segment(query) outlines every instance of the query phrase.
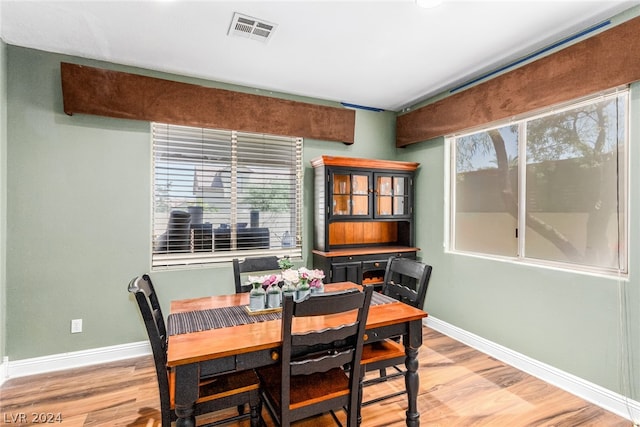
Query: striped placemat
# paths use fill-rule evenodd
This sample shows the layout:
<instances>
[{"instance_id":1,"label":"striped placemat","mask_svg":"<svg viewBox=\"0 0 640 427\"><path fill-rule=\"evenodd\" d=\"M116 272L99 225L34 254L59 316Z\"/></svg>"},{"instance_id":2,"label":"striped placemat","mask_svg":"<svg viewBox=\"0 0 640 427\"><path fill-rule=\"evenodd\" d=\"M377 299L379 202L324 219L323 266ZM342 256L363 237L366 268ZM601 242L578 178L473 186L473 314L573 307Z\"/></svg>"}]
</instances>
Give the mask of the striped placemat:
<instances>
[{"instance_id":1,"label":"striped placemat","mask_svg":"<svg viewBox=\"0 0 640 427\"><path fill-rule=\"evenodd\" d=\"M258 314L249 315L243 306L232 306L228 307L177 313L169 315L168 320L168 331L169 335L175 335L220 328L281 319L281 312ZM381 293L373 292L371 303L372 306L396 302L398 301Z\"/></svg>"}]
</instances>

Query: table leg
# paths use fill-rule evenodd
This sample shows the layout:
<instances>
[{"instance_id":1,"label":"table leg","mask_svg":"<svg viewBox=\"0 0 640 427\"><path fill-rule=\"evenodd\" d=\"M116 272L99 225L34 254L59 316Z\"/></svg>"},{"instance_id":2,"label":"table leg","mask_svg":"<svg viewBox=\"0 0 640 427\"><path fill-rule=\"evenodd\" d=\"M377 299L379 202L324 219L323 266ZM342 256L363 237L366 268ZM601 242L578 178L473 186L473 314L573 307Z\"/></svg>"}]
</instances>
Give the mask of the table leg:
<instances>
[{"instance_id":1,"label":"table leg","mask_svg":"<svg viewBox=\"0 0 640 427\"><path fill-rule=\"evenodd\" d=\"M418 350L422 344L422 322L420 320L409 322L408 332L403 338L406 356L405 363L406 368L405 379L405 385L407 393L408 403L406 414L406 423L408 427L417 427L421 424L419 419L420 415L417 406L417 396L419 392L419 381L418 368L419 364L417 358L418 354Z\"/></svg>"},{"instance_id":2,"label":"table leg","mask_svg":"<svg viewBox=\"0 0 640 427\"><path fill-rule=\"evenodd\" d=\"M195 427L195 421L194 410L193 406L188 406L184 407L176 405L175 410L177 418L176 423L176 427Z\"/></svg>"},{"instance_id":3,"label":"table leg","mask_svg":"<svg viewBox=\"0 0 640 427\"><path fill-rule=\"evenodd\" d=\"M196 364L189 364L176 367L175 378L175 411L177 418L176 423L176 427L195 427L195 417L194 413L195 407L195 403L198 397L199 389L199 366Z\"/></svg>"},{"instance_id":4,"label":"table leg","mask_svg":"<svg viewBox=\"0 0 640 427\"><path fill-rule=\"evenodd\" d=\"M408 407L406 413L406 423L408 427L418 427L420 424L419 417L420 415L417 408L417 396L419 389L418 361L417 359L418 349L406 346L406 359L405 364L406 368L405 379L405 384L407 392L408 402Z\"/></svg>"}]
</instances>

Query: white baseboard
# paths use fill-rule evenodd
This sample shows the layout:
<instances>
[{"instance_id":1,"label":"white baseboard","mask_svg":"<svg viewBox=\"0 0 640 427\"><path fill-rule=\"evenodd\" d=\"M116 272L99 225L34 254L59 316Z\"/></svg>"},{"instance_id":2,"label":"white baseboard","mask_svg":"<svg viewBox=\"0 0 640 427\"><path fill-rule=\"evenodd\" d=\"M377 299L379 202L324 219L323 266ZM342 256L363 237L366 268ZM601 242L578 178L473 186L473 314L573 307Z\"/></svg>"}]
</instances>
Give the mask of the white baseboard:
<instances>
[{"instance_id":1,"label":"white baseboard","mask_svg":"<svg viewBox=\"0 0 640 427\"><path fill-rule=\"evenodd\" d=\"M3 379L20 377L37 374L109 362L151 354L151 349L147 340L141 342L105 347L33 358L13 361L3 362L4 375L0 381Z\"/></svg>"},{"instance_id":2,"label":"white baseboard","mask_svg":"<svg viewBox=\"0 0 640 427\"><path fill-rule=\"evenodd\" d=\"M640 402L631 399L573 375L514 351L433 317L429 316L425 319L424 323L431 328L510 365L540 379L620 416L637 423L640 418Z\"/></svg>"}]
</instances>

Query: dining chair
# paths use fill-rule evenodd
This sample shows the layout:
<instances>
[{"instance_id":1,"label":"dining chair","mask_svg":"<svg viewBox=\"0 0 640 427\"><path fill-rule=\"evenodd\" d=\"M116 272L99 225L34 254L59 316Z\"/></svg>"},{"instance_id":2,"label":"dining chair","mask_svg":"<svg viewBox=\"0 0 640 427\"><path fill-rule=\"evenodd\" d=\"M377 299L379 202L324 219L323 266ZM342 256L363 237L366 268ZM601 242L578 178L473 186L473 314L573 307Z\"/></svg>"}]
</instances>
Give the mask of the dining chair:
<instances>
[{"instance_id":1,"label":"dining chair","mask_svg":"<svg viewBox=\"0 0 640 427\"><path fill-rule=\"evenodd\" d=\"M364 333L373 287L367 285L363 291L356 289L336 292L312 294L297 303L290 294L285 297L282 318L282 347L279 364L257 370L262 386L261 398L276 424L287 427L294 421L329 412L337 423L341 425L334 411L342 408L347 414L347 426L354 427L360 423L360 384L362 379L360 363ZM314 316L337 315L335 324L328 328L325 322L314 323Z\"/></svg>"},{"instance_id":2,"label":"dining chair","mask_svg":"<svg viewBox=\"0 0 640 427\"><path fill-rule=\"evenodd\" d=\"M251 285L245 284L242 283L242 275L248 273L255 273L280 270L280 267L278 263L278 258L275 256L266 256L264 257L248 257L241 261L236 258L232 259L235 284L235 292L240 293L249 292L251 289Z\"/></svg>"},{"instance_id":3,"label":"dining chair","mask_svg":"<svg viewBox=\"0 0 640 427\"><path fill-rule=\"evenodd\" d=\"M200 379L199 398L196 403L194 416L210 413L228 408L237 407L239 412L237 416L228 417L210 424L211 426L251 417L251 427L258 427L261 422L261 403L259 395L259 381L253 369ZM174 375L167 367L167 329L153 284L149 276L145 275L132 279L128 286L128 291L134 294L147 331L154 359L159 389L162 427L170 427L172 422L176 420L174 405L175 392ZM248 402L251 411L247 414L244 413L244 406Z\"/></svg>"},{"instance_id":4,"label":"dining chair","mask_svg":"<svg viewBox=\"0 0 640 427\"><path fill-rule=\"evenodd\" d=\"M383 284L382 293L416 308L423 309L427 290L432 270L431 266L416 260L399 257L390 257L387 263ZM404 376L405 371L398 366L403 366L406 358L404 345L400 342L402 337L394 337L364 345L362 363L366 372L379 371L379 377L362 381L364 386L375 384L400 376ZM391 398L406 393L406 389L366 401L363 405L367 405ZM387 374L387 368L391 368L394 372Z\"/></svg>"}]
</instances>

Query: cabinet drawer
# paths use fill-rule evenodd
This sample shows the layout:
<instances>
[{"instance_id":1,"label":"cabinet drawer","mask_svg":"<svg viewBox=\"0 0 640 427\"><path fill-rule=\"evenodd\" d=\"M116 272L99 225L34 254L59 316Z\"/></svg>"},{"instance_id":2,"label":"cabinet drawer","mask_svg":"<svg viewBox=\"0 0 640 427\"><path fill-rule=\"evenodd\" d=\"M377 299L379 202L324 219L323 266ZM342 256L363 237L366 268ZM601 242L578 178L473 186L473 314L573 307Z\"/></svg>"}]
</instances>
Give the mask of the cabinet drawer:
<instances>
[{"instance_id":1,"label":"cabinet drawer","mask_svg":"<svg viewBox=\"0 0 640 427\"><path fill-rule=\"evenodd\" d=\"M237 370L245 370L265 366L276 363L280 357L280 348L275 349L270 349L237 355L236 360Z\"/></svg>"},{"instance_id":2,"label":"cabinet drawer","mask_svg":"<svg viewBox=\"0 0 640 427\"><path fill-rule=\"evenodd\" d=\"M236 361L234 356L230 356L222 358L206 361L200 364L200 376L205 377L217 374L229 372L236 370Z\"/></svg>"},{"instance_id":3,"label":"cabinet drawer","mask_svg":"<svg viewBox=\"0 0 640 427\"><path fill-rule=\"evenodd\" d=\"M379 260L367 261L362 262L362 271L382 270L386 269L386 267L388 259L387 258Z\"/></svg>"}]
</instances>

